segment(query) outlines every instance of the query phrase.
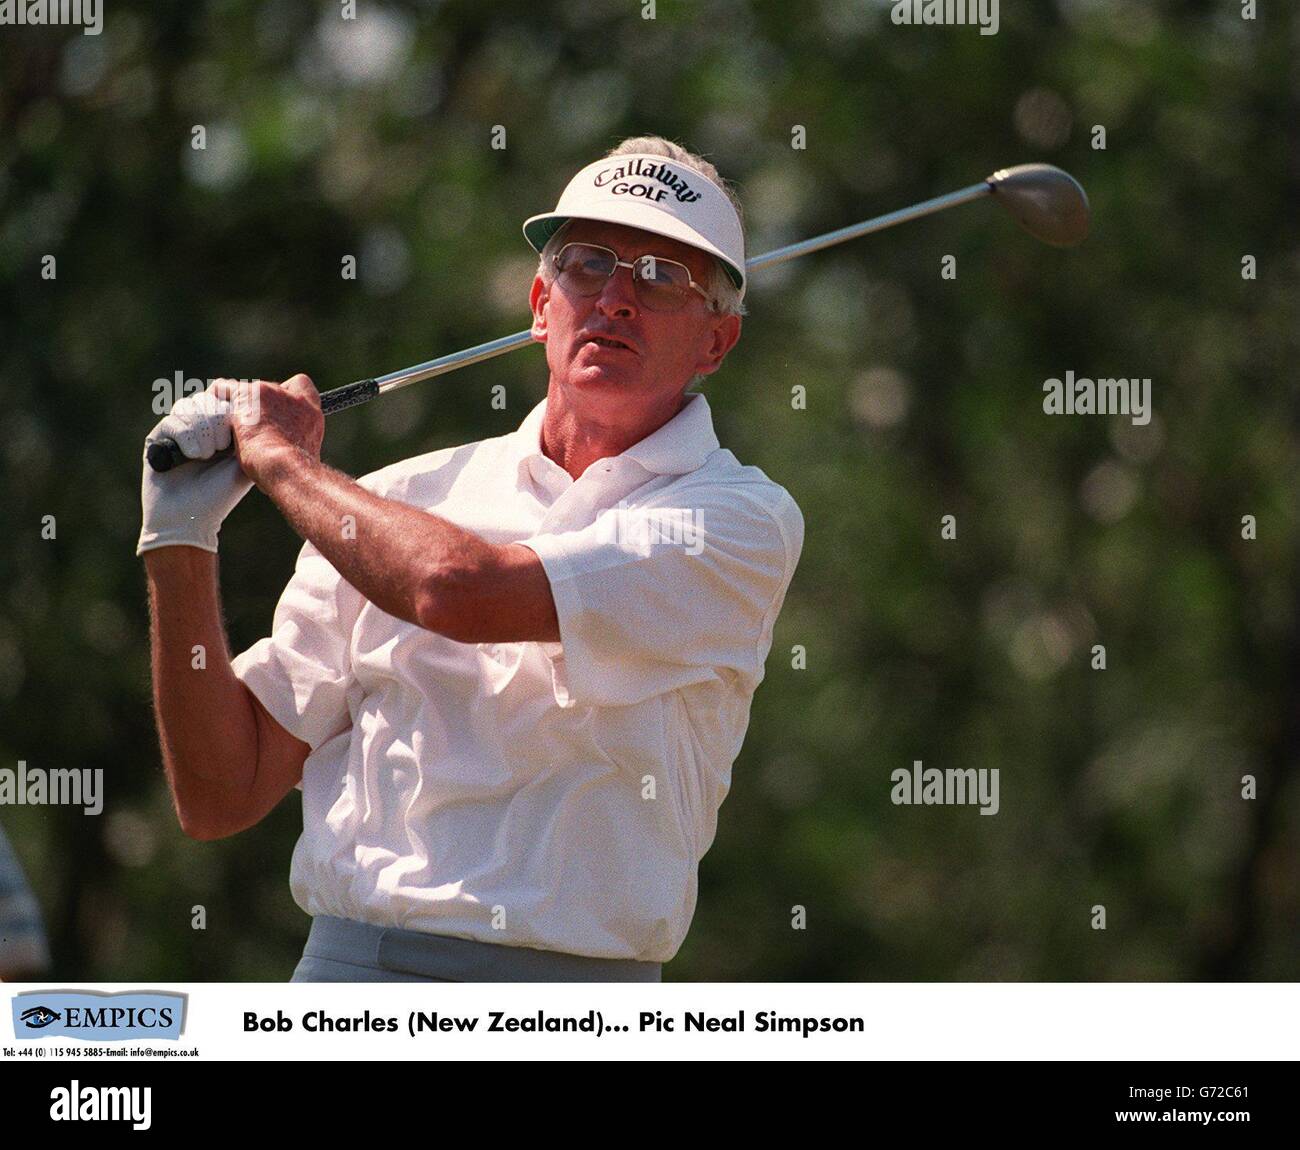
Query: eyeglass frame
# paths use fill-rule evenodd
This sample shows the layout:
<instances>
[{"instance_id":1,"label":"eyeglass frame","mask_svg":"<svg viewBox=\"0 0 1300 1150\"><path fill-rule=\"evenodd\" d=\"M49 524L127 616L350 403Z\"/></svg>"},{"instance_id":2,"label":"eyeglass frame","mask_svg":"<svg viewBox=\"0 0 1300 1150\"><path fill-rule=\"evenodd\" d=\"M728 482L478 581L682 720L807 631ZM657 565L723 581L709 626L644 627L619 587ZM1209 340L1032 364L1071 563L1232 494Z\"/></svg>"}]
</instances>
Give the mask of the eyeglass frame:
<instances>
[{"instance_id":1,"label":"eyeglass frame","mask_svg":"<svg viewBox=\"0 0 1300 1150\"><path fill-rule=\"evenodd\" d=\"M716 302L707 289L694 280L690 268L680 261L665 257L659 257L649 253L643 253L631 261L620 260L617 251L606 246L583 241L571 241L564 244L551 258L556 270L557 277L563 273L559 265L560 258L569 247L581 246L609 253L614 258L614 265L611 269L607 278L611 278L616 274L619 267L626 267L631 270L634 284L638 281L635 264L646 259L654 260L656 268L660 262L681 267L686 273L689 286L701 294L710 310L717 310ZM600 293L598 291L580 298L589 298ZM670 312L662 314L674 314Z\"/></svg>"}]
</instances>

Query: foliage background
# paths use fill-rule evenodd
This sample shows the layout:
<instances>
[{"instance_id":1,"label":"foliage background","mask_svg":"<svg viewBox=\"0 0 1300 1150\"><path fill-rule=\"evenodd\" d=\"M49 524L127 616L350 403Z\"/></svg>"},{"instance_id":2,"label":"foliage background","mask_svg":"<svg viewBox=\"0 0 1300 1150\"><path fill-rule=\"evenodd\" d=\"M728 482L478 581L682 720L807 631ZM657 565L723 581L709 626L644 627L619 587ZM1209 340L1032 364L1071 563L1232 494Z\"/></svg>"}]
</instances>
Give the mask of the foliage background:
<instances>
[{"instance_id":1,"label":"foliage background","mask_svg":"<svg viewBox=\"0 0 1300 1150\"><path fill-rule=\"evenodd\" d=\"M360 3L353 23L332 4L222 0L171 5L105 0L105 33L0 27L0 682L0 765L104 768L109 799L103 816L29 806L0 812L46 911L58 980L287 979L308 929L286 886L299 817L296 794L257 829L213 845L182 837L171 810L152 723L138 526L139 454L158 378L311 374L321 390L527 327L532 260L518 227L552 204L570 175L625 135L660 132L709 155L745 198L752 253L972 183L997 167L1042 158L1075 173L1091 194L1095 232L1072 253L1035 245L990 205L969 206L755 276L743 341L706 388L723 443L789 488L805 512L807 538L713 848L702 863L700 906L670 980L1294 979L1300 966L1297 558L1297 22L1292 6L1263 0L1252 22L1229 0L1008 0L999 29L895 27L882 0L660 2L651 21L638 1ZM545 391L544 359L535 347L330 419L324 457L356 475L414 453L510 431ZM224 528L221 571L232 647L264 635L300 542L256 492ZM889 773L920 758L927 766L1000 768L1002 812L892 806ZM1045 416L1042 381L1065 373L1152 377L1153 420ZM359 256L359 280L340 279L343 254ZM957 516L958 540L940 540L942 515ZM507 411L488 406L494 384L507 387ZM939 278L944 254L957 256L957 280ZM207 931L189 928L194 905L207 906ZM1107 930L1090 929L1093 905L1107 906ZM1090 668L1092 644L1106 645L1107 669ZM43 255L57 256L57 280L40 278ZM1242 539L1241 516L1257 517L1258 539ZM193 125L207 127L206 151L190 148ZM789 928L794 905L807 908L807 930Z\"/></svg>"}]
</instances>

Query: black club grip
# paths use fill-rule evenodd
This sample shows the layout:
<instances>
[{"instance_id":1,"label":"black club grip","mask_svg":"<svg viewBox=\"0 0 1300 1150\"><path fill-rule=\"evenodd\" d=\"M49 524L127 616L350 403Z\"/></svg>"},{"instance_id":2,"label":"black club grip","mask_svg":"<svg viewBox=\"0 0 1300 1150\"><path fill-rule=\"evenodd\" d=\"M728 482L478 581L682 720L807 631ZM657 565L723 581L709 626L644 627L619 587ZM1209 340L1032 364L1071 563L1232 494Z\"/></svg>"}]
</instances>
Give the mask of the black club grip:
<instances>
[{"instance_id":1,"label":"black club grip","mask_svg":"<svg viewBox=\"0 0 1300 1150\"><path fill-rule=\"evenodd\" d=\"M369 401L380 394L378 383L372 378L351 383L321 394L322 411L326 415Z\"/></svg>"},{"instance_id":2,"label":"black club grip","mask_svg":"<svg viewBox=\"0 0 1300 1150\"><path fill-rule=\"evenodd\" d=\"M182 463L186 462L187 458L176 443L169 438L156 441L148 444L146 452L147 461L152 469L156 472L165 472Z\"/></svg>"}]
</instances>

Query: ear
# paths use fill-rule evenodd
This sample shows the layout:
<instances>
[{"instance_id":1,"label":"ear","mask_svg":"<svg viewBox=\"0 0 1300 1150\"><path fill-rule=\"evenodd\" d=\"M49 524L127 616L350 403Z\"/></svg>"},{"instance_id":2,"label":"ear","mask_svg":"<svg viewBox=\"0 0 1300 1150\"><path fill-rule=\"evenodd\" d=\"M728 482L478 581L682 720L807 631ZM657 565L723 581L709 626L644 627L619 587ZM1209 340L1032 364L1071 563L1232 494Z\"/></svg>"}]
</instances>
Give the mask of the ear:
<instances>
[{"instance_id":1,"label":"ear","mask_svg":"<svg viewBox=\"0 0 1300 1150\"><path fill-rule=\"evenodd\" d=\"M545 306L549 299L550 290L545 284L541 276L537 275L534 279L530 292L530 306L533 316L531 331L534 342L546 343L546 323Z\"/></svg>"},{"instance_id":2,"label":"ear","mask_svg":"<svg viewBox=\"0 0 1300 1150\"><path fill-rule=\"evenodd\" d=\"M742 325L740 315L715 316L706 334L708 339L705 353L697 362L695 368L696 374L708 375L718 370L726 356L739 339Z\"/></svg>"}]
</instances>

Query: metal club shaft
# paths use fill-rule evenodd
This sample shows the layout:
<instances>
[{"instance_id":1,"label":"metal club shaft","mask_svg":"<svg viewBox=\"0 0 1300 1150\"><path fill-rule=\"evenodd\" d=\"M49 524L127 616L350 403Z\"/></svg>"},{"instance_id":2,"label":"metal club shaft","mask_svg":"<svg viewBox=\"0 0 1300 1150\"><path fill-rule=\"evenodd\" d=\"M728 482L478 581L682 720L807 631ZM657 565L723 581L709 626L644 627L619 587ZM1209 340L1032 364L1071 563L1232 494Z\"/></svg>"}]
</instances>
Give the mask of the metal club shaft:
<instances>
[{"instance_id":1,"label":"metal club shaft","mask_svg":"<svg viewBox=\"0 0 1300 1150\"><path fill-rule=\"evenodd\" d=\"M965 203L991 193L988 182L981 183L852 225L776 249L746 261L746 270L750 271L777 264L878 231ZM362 382L373 382L376 388L373 394L378 395L507 353L532 342L530 330L520 332ZM322 407L327 413L340 407L330 405L330 397L346 392L346 387L322 394Z\"/></svg>"}]
</instances>

